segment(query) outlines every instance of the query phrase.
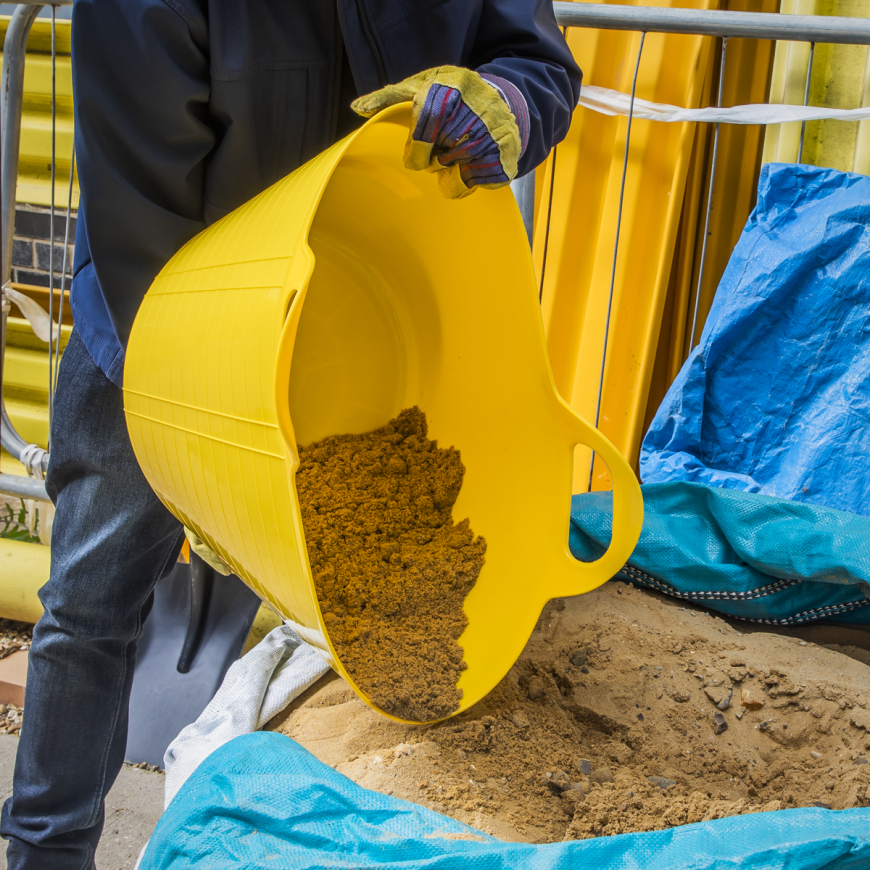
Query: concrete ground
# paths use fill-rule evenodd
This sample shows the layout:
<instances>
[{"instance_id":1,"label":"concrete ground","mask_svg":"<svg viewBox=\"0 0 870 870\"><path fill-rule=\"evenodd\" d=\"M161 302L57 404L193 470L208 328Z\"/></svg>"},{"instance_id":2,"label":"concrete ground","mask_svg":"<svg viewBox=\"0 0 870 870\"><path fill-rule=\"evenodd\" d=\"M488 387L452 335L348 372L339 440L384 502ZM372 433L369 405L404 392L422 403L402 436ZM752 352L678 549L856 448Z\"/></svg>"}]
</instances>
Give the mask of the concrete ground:
<instances>
[{"instance_id":1,"label":"concrete ground","mask_svg":"<svg viewBox=\"0 0 870 870\"><path fill-rule=\"evenodd\" d=\"M164 776L160 774L124 766L106 801L106 820L102 838L96 857L97 870L132 870L142 847L150 836L163 810ZM4 801L11 794L13 767L19 738L9 735L0 735L0 800ZM5 842L0 841L0 870L6 870Z\"/></svg>"}]
</instances>

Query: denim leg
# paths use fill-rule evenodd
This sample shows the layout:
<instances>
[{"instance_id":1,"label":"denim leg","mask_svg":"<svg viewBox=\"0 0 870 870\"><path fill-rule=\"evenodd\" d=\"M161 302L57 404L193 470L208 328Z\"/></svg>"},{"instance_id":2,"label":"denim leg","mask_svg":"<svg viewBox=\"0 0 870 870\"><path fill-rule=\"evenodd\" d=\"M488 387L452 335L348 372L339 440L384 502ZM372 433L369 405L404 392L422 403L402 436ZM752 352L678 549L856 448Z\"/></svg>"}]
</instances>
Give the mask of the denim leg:
<instances>
[{"instance_id":1,"label":"denim leg","mask_svg":"<svg viewBox=\"0 0 870 870\"><path fill-rule=\"evenodd\" d=\"M25 710L14 774L13 794L3 807L0 835L9 839L8 870L91 870L104 819L104 799L123 764L128 722L128 703L136 657L136 646L157 580L176 560L183 540L182 527L153 493L136 461L126 429L121 392L97 367L74 331L62 359L55 403L47 490L58 508L53 529L50 580L39 592L45 611L35 628L30 654Z\"/></svg>"}]
</instances>

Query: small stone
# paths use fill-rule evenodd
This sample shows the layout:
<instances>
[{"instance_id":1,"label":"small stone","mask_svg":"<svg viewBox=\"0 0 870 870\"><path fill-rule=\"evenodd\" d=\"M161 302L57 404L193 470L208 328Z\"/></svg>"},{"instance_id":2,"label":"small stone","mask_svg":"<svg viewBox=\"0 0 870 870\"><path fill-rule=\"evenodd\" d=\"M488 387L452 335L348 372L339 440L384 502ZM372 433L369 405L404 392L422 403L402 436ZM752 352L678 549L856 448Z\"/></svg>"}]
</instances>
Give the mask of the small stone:
<instances>
[{"instance_id":1,"label":"small stone","mask_svg":"<svg viewBox=\"0 0 870 870\"><path fill-rule=\"evenodd\" d=\"M720 687L709 686L704 688L704 692L705 694L713 704L717 705L722 702L726 694L725 690ZM695 676L704 679L703 675L695 674Z\"/></svg>"},{"instance_id":2,"label":"small stone","mask_svg":"<svg viewBox=\"0 0 870 870\"><path fill-rule=\"evenodd\" d=\"M751 687L746 687L741 690L741 705L747 709L752 710L759 710L765 705L765 700L759 695L757 690Z\"/></svg>"},{"instance_id":3,"label":"small stone","mask_svg":"<svg viewBox=\"0 0 870 870\"><path fill-rule=\"evenodd\" d=\"M583 802L586 798L582 791L570 789L565 791L561 794L562 806L563 811L567 815L573 816L577 804Z\"/></svg>"},{"instance_id":4,"label":"small stone","mask_svg":"<svg viewBox=\"0 0 870 870\"><path fill-rule=\"evenodd\" d=\"M733 695L733 689L729 689L726 694L723 698L717 705L717 709L724 711L730 707Z\"/></svg>"},{"instance_id":5,"label":"small stone","mask_svg":"<svg viewBox=\"0 0 870 870\"><path fill-rule=\"evenodd\" d=\"M744 667L745 663L743 659L739 657L732 657L729 664L733 667Z\"/></svg>"},{"instance_id":6,"label":"small stone","mask_svg":"<svg viewBox=\"0 0 870 870\"><path fill-rule=\"evenodd\" d=\"M578 771L585 776L589 776L593 772L594 766L592 761L588 759L581 759L577 764Z\"/></svg>"},{"instance_id":7,"label":"small stone","mask_svg":"<svg viewBox=\"0 0 870 870\"><path fill-rule=\"evenodd\" d=\"M738 709L740 710L736 711L735 715L738 720L742 719L745 713L746 712L742 709Z\"/></svg>"},{"instance_id":8,"label":"small stone","mask_svg":"<svg viewBox=\"0 0 870 870\"><path fill-rule=\"evenodd\" d=\"M393 753L395 758L399 758L405 756L410 756L414 754L415 750L413 746L405 743L402 743L393 748Z\"/></svg>"},{"instance_id":9,"label":"small stone","mask_svg":"<svg viewBox=\"0 0 870 870\"><path fill-rule=\"evenodd\" d=\"M758 726L760 731L765 731L767 730L769 726L769 722L768 721L765 721L761 722L759 726Z\"/></svg>"},{"instance_id":10,"label":"small stone","mask_svg":"<svg viewBox=\"0 0 870 870\"><path fill-rule=\"evenodd\" d=\"M638 721L643 722L645 719L644 715L642 713L638 713L637 716Z\"/></svg>"},{"instance_id":11,"label":"small stone","mask_svg":"<svg viewBox=\"0 0 870 870\"><path fill-rule=\"evenodd\" d=\"M511 713L511 721L516 728L521 729L529 728L530 723L528 716L521 710Z\"/></svg>"},{"instance_id":12,"label":"small stone","mask_svg":"<svg viewBox=\"0 0 870 870\"><path fill-rule=\"evenodd\" d=\"M587 647L582 647L571 654L570 658L571 664L577 667L583 667L586 663L588 652Z\"/></svg>"},{"instance_id":13,"label":"small stone","mask_svg":"<svg viewBox=\"0 0 870 870\"><path fill-rule=\"evenodd\" d=\"M665 790L676 785L676 782L665 777L655 775L647 776L648 781L654 785L658 786L660 789Z\"/></svg>"},{"instance_id":14,"label":"small stone","mask_svg":"<svg viewBox=\"0 0 870 870\"><path fill-rule=\"evenodd\" d=\"M0 704L0 715L5 715L7 712L8 707L4 704Z\"/></svg>"},{"instance_id":15,"label":"small stone","mask_svg":"<svg viewBox=\"0 0 870 870\"><path fill-rule=\"evenodd\" d=\"M714 734L719 735L725 732L728 728L728 724L725 718L721 712L715 712L713 715L713 720Z\"/></svg>"},{"instance_id":16,"label":"small stone","mask_svg":"<svg viewBox=\"0 0 870 870\"><path fill-rule=\"evenodd\" d=\"M811 755L814 759L818 759L822 758L822 753L820 753L814 750L811 750Z\"/></svg>"},{"instance_id":17,"label":"small stone","mask_svg":"<svg viewBox=\"0 0 870 870\"><path fill-rule=\"evenodd\" d=\"M460 759L464 759L467 757L467 753L465 750L459 749L458 751L457 749L457 754Z\"/></svg>"},{"instance_id":18,"label":"small stone","mask_svg":"<svg viewBox=\"0 0 870 870\"><path fill-rule=\"evenodd\" d=\"M581 673L586 674L587 674L590 672L588 667L584 665L581 669Z\"/></svg>"},{"instance_id":19,"label":"small stone","mask_svg":"<svg viewBox=\"0 0 870 870\"><path fill-rule=\"evenodd\" d=\"M812 802L811 806L828 810L831 810L832 808L830 805L823 802L817 801L819 802Z\"/></svg>"},{"instance_id":20,"label":"small stone","mask_svg":"<svg viewBox=\"0 0 870 870\"><path fill-rule=\"evenodd\" d=\"M537 700L543 697L545 687L542 679L537 676L533 676L529 681L527 685L527 691L528 697L532 700Z\"/></svg>"},{"instance_id":21,"label":"small stone","mask_svg":"<svg viewBox=\"0 0 870 870\"><path fill-rule=\"evenodd\" d=\"M602 767L592 772L589 776L590 781L598 784L611 783L614 781L614 776L609 767Z\"/></svg>"},{"instance_id":22,"label":"small stone","mask_svg":"<svg viewBox=\"0 0 870 870\"><path fill-rule=\"evenodd\" d=\"M552 774L547 783L549 788L555 795L560 795L571 787L571 781L567 774L561 770L555 770Z\"/></svg>"},{"instance_id":23,"label":"small stone","mask_svg":"<svg viewBox=\"0 0 870 870\"><path fill-rule=\"evenodd\" d=\"M868 759L860 756L852 760L853 765L864 765L868 764Z\"/></svg>"}]
</instances>

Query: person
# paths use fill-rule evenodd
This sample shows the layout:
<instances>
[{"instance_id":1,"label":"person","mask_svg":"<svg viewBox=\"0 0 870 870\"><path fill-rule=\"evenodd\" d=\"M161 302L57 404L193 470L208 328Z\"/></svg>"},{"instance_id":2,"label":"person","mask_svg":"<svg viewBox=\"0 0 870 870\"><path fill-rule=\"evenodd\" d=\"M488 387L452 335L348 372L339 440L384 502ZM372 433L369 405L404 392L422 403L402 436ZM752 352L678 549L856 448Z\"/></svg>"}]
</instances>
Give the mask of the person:
<instances>
[{"instance_id":1,"label":"person","mask_svg":"<svg viewBox=\"0 0 870 870\"><path fill-rule=\"evenodd\" d=\"M71 17L77 165L81 191L71 302L76 325L60 365L46 487L56 506L50 579L39 594L45 611L35 629L30 656L26 711L15 767L12 797L4 805L0 825L10 870L85 870L92 867L104 820L104 800L123 763L136 647L156 581L176 562L183 540L182 526L157 499L139 469L126 431L121 390L126 345L137 309L156 274L189 239L363 123L350 104L366 115L399 100L414 100L414 118L405 157L408 167L436 169L446 196L467 196L480 187L496 187L533 170L567 132L582 78L556 22L550 0L77 0Z\"/></svg>"}]
</instances>

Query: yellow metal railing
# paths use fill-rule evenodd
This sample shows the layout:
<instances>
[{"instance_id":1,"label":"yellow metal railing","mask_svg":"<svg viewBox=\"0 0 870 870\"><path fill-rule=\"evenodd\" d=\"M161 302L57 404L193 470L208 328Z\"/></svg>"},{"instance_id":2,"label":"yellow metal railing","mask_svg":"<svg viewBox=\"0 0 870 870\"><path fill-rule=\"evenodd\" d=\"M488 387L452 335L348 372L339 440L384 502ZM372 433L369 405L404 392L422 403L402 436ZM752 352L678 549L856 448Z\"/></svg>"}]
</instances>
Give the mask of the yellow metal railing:
<instances>
[{"instance_id":1,"label":"yellow metal railing","mask_svg":"<svg viewBox=\"0 0 870 870\"><path fill-rule=\"evenodd\" d=\"M48 206L51 199L51 96L52 92L51 57L51 21L38 18L32 27L27 46L17 196L18 202ZM73 102L70 48L70 21L58 20L56 24L56 158L55 201L57 206L65 208L68 192L68 181L73 143ZM11 16L0 16L0 47L4 40ZM73 209L78 207L78 184L76 178L73 193Z\"/></svg>"}]
</instances>

